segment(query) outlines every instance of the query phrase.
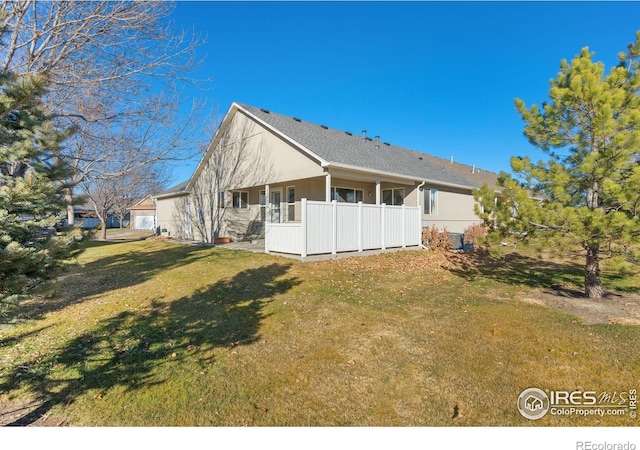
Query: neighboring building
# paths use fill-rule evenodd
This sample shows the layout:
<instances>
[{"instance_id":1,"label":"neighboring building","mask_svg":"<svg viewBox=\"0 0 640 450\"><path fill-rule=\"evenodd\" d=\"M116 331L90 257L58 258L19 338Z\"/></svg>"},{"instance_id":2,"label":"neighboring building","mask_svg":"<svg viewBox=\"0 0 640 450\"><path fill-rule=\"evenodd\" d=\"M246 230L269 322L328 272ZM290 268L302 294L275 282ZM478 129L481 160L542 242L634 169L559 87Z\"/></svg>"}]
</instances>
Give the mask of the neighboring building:
<instances>
[{"instance_id":1,"label":"neighboring building","mask_svg":"<svg viewBox=\"0 0 640 450\"><path fill-rule=\"evenodd\" d=\"M100 225L100 221L94 208L90 206L84 205L74 205L74 220L76 225L79 224L82 229L91 229L96 228Z\"/></svg>"},{"instance_id":2,"label":"neighboring building","mask_svg":"<svg viewBox=\"0 0 640 450\"><path fill-rule=\"evenodd\" d=\"M100 221L94 207L88 202L80 205L74 205L74 223L84 229L92 229L100 227ZM106 220L106 228L120 228L120 220L116 214L108 213ZM128 226L130 216L128 212L123 218L123 227ZM62 220L63 225L67 225L67 220L66 217Z\"/></svg>"},{"instance_id":3,"label":"neighboring building","mask_svg":"<svg viewBox=\"0 0 640 450\"><path fill-rule=\"evenodd\" d=\"M359 135L314 124L259 108L233 103L190 180L156 196L158 226L171 236L210 242L212 237L227 236L236 239L263 237L269 224L296 224L307 218L308 210L302 200L370 205L404 206L416 220L408 218L411 226L433 226L460 234L470 225L482 222L474 213L473 189L485 183L495 186L497 174L396 146L367 136L365 131ZM392 222L387 222L386 229L388 234ZM405 230L413 237L415 230Z\"/></svg>"},{"instance_id":4,"label":"neighboring building","mask_svg":"<svg viewBox=\"0 0 640 450\"><path fill-rule=\"evenodd\" d=\"M100 220L95 210L92 206L86 204L84 205L74 205L74 220L75 224L80 224L81 229L92 229L100 227ZM106 228L116 228L120 227L120 219L114 214L111 213L107 215L106 222ZM127 225L129 214L127 214L123 219L123 226Z\"/></svg>"},{"instance_id":5,"label":"neighboring building","mask_svg":"<svg viewBox=\"0 0 640 450\"><path fill-rule=\"evenodd\" d=\"M129 225L131 229L138 230L155 230L156 226L156 208L154 198L150 195L148 195L128 209L130 212L130 220Z\"/></svg>"},{"instance_id":6,"label":"neighboring building","mask_svg":"<svg viewBox=\"0 0 640 450\"><path fill-rule=\"evenodd\" d=\"M157 226L163 235L188 239L192 237L191 227L185 227L184 218L181 213L185 210L185 204L188 197L188 193L185 189L189 181L185 181L164 191L154 196L156 204L156 216ZM211 240L200 236L200 240L208 242Z\"/></svg>"}]
</instances>

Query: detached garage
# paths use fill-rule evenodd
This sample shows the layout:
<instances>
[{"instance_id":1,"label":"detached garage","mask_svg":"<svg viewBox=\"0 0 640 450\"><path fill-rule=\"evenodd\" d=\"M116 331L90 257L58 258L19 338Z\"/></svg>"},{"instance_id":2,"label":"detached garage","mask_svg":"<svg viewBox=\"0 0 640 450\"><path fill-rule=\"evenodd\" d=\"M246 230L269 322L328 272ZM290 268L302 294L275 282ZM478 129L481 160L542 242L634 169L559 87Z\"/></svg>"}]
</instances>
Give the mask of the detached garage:
<instances>
[{"instance_id":1,"label":"detached garage","mask_svg":"<svg viewBox=\"0 0 640 450\"><path fill-rule=\"evenodd\" d=\"M156 209L154 201L150 194L130 208L130 228L136 230L154 230L156 226L156 218L155 220Z\"/></svg>"}]
</instances>

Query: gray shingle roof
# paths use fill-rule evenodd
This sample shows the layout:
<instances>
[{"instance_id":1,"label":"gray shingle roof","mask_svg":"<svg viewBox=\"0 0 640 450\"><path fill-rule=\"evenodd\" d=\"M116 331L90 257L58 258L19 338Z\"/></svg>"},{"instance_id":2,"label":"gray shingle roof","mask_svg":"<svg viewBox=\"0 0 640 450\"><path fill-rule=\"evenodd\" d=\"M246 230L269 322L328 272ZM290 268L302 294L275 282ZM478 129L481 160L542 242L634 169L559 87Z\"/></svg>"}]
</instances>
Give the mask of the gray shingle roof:
<instances>
[{"instance_id":1,"label":"gray shingle roof","mask_svg":"<svg viewBox=\"0 0 640 450\"><path fill-rule=\"evenodd\" d=\"M186 192L185 190L188 184L189 180L186 180L176 185L171 187L166 190L159 193L155 195L155 197L166 196L174 195L178 195Z\"/></svg>"},{"instance_id":2,"label":"gray shingle roof","mask_svg":"<svg viewBox=\"0 0 640 450\"><path fill-rule=\"evenodd\" d=\"M498 175L487 171L481 171L482 176L472 171L471 166L461 164L383 142L378 142L370 138L364 139L362 135L357 135L334 129L252 106L239 104L243 108L258 118L281 132L321 158L328 162L354 166L359 168L392 173L407 177L473 188L496 179Z\"/></svg>"}]
</instances>

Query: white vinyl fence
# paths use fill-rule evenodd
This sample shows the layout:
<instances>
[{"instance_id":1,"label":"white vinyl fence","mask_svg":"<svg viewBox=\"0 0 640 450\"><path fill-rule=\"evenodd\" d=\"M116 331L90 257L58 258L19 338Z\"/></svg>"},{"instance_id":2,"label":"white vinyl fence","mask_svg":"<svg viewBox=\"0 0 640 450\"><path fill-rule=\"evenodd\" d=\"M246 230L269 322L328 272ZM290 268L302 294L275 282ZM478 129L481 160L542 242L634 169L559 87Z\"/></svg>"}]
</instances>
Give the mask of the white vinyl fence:
<instances>
[{"instance_id":1,"label":"white vinyl fence","mask_svg":"<svg viewBox=\"0 0 640 450\"><path fill-rule=\"evenodd\" d=\"M420 209L416 207L377 205L312 201L302 198L300 222L278 223L266 223L265 238L265 251L297 254L303 257L318 254L335 254L339 252L359 251L399 247L418 246L421 242L421 222Z\"/></svg>"}]
</instances>

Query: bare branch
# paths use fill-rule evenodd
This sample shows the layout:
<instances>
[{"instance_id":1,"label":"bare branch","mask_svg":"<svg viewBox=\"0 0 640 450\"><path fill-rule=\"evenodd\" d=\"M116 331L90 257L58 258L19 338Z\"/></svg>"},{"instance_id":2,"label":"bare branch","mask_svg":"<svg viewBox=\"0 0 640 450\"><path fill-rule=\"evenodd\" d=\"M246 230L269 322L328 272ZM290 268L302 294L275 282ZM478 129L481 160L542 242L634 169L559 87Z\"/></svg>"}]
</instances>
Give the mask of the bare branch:
<instances>
[{"instance_id":1,"label":"bare branch","mask_svg":"<svg viewBox=\"0 0 640 450\"><path fill-rule=\"evenodd\" d=\"M199 63L195 54L202 37L192 33L174 30L169 20L174 5L168 2L149 2L102 0L87 2L63 1L57 2L30 0L20 1L0 0L0 7L7 29L0 52L2 70L16 73L45 72L50 79L50 88L45 100L45 112L56 117L60 126L76 128L77 134L62 151L61 157L75 170L74 182L120 177L148 165L164 161L188 158L195 155L204 137L196 125L195 114L202 115L203 105L191 105L191 113L184 113L189 106L182 104L179 85L198 85L209 80L195 80L190 76ZM67 192L67 200L72 201L72 192Z\"/></svg>"}]
</instances>

